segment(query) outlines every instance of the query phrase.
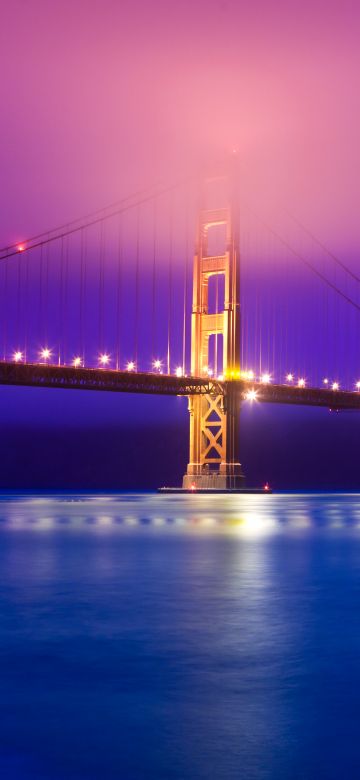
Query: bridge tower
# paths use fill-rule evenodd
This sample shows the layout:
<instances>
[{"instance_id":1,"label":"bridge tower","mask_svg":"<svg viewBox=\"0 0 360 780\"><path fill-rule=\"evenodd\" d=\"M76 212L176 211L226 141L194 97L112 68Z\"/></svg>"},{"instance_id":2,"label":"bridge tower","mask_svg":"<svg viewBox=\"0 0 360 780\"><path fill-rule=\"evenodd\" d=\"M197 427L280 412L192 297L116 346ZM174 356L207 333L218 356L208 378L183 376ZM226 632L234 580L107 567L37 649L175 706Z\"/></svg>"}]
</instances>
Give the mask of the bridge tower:
<instances>
[{"instance_id":1,"label":"bridge tower","mask_svg":"<svg viewBox=\"0 0 360 780\"><path fill-rule=\"evenodd\" d=\"M208 188L214 184L214 179L207 180L204 185L198 222L194 260L191 347L191 374L197 376L207 375L209 364L209 342L212 335L222 342L222 363L220 372L225 382L225 394L215 391L208 395L189 397L190 427L190 457L183 483L183 489L241 489L244 485L244 477L239 460L239 430L240 402L235 380L240 378L240 272L239 233L238 222L239 216L235 170L215 178L216 187L226 191L222 193L223 202L220 208L207 208L206 196ZM224 298L218 305L215 313L209 312L209 281L211 277L223 275ZM221 254L211 252L211 233L220 229L222 236Z\"/></svg>"}]
</instances>

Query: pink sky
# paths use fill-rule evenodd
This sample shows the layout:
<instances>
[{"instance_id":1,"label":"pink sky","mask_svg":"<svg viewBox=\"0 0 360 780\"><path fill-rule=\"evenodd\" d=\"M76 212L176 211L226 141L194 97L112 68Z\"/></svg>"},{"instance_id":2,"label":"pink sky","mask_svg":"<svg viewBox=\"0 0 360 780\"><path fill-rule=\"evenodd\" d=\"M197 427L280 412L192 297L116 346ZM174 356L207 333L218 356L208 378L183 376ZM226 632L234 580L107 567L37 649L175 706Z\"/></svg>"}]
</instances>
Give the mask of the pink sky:
<instances>
[{"instance_id":1,"label":"pink sky","mask_svg":"<svg viewBox=\"0 0 360 780\"><path fill-rule=\"evenodd\" d=\"M180 172L220 156L228 147L238 146L242 163L244 194L254 193L269 207L275 198L285 202L338 251L356 250L360 241L358 218L360 195L360 93L359 86L360 44L360 8L357 2L258 0L201 0L197 2L154 0L0 0L0 96L1 104L0 157L1 187L0 244L98 207L153 181L170 181Z\"/></svg>"}]
</instances>

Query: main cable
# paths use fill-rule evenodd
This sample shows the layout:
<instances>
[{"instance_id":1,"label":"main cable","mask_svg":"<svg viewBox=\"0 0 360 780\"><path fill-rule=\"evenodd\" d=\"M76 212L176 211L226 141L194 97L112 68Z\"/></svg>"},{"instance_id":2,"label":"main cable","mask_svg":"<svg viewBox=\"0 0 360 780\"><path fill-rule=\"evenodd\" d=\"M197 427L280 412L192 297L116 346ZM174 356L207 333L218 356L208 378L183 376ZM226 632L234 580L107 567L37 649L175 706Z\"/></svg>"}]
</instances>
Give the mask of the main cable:
<instances>
[{"instance_id":1,"label":"main cable","mask_svg":"<svg viewBox=\"0 0 360 780\"><path fill-rule=\"evenodd\" d=\"M305 265L321 280L347 302L360 312L360 305L358 304L333 283L308 260L293 248L291 244L269 225L269 223L261 217L246 203L246 207L265 228L274 236L296 257Z\"/></svg>"},{"instance_id":2,"label":"main cable","mask_svg":"<svg viewBox=\"0 0 360 780\"><path fill-rule=\"evenodd\" d=\"M292 213L286 209L285 211L288 215L300 229L304 231L336 264L340 267L353 278L356 282L360 283L360 277L356 274L336 255L309 229L296 217Z\"/></svg>"}]
</instances>

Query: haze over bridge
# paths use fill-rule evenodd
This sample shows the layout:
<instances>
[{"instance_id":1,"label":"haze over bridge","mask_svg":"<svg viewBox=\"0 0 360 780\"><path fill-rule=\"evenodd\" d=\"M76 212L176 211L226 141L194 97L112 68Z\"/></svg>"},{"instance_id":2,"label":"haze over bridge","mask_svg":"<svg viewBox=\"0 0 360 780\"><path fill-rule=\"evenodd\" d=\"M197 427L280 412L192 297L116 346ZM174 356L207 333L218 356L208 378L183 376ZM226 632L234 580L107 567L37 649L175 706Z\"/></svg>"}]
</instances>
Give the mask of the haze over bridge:
<instances>
[{"instance_id":1,"label":"haze over bridge","mask_svg":"<svg viewBox=\"0 0 360 780\"><path fill-rule=\"evenodd\" d=\"M318 406L337 411L360 408L360 381L354 376L346 390L338 378L338 365L324 375L320 385L312 382L305 371L294 372L297 359L291 347L307 329L304 317L295 336L289 325L295 300L287 295L283 321L270 302L265 310L259 306L259 291L251 292L257 315L252 323L246 315L248 300L240 251L238 180L235 166L204 182L199 205L193 196L192 208L182 199L188 182L136 194L86 217L0 250L1 268L3 358L0 362L0 384L8 385L181 396L189 397L190 421L190 457L183 483L186 489L241 489L245 482L239 459L239 417L241 403L268 403ZM294 246L262 217L255 216L255 220L271 238L270 255L274 255L274 241L281 256L290 286L295 284L289 269L289 258L295 259L321 292L318 305L324 332L321 336L333 352L334 364L338 363L331 339L331 321L337 335L342 310L358 314L360 308L352 292L339 286L338 269L355 283L360 281L354 273L297 221L298 228L329 257L335 270L335 278ZM194 263L189 265L189 212L197 213ZM285 347L278 335L284 333ZM90 339L92 357L88 362Z\"/></svg>"}]
</instances>

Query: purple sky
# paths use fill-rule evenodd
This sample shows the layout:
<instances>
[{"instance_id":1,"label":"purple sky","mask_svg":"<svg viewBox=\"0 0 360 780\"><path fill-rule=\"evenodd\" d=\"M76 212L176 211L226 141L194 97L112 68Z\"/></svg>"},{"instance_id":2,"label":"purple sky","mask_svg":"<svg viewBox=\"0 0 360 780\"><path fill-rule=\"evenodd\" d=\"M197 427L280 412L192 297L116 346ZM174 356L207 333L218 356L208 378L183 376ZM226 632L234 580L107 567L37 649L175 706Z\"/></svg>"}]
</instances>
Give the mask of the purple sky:
<instances>
[{"instance_id":1,"label":"purple sky","mask_svg":"<svg viewBox=\"0 0 360 780\"><path fill-rule=\"evenodd\" d=\"M1 189L0 198L0 227L2 243L98 207L134 189L161 180L169 181L179 172L220 156L228 147L237 146L240 152L244 192L254 192L268 204L271 196L287 203L339 251L357 247L360 179L360 151L359 60L360 10L358 2L323 0L295 2L287 0L222 1L76 0L2 0L0 7L0 85L1 107L0 152Z\"/></svg>"}]
</instances>

